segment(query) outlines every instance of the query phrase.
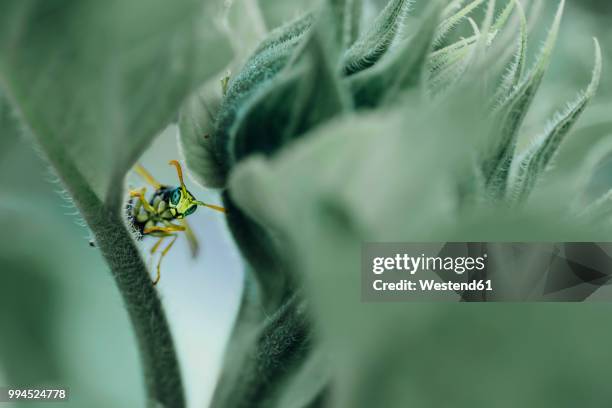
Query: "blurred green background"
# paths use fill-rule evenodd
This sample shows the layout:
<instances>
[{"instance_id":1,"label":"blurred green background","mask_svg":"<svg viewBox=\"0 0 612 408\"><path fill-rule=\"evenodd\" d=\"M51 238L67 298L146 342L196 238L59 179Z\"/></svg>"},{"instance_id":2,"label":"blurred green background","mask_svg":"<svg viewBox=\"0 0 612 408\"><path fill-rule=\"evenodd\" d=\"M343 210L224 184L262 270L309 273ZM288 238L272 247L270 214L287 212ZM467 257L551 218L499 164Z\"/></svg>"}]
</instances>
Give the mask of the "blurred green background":
<instances>
[{"instance_id":1,"label":"blurred green background","mask_svg":"<svg viewBox=\"0 0 612 408\"><path fill-rule=\"evenodd\" d=\"M135 407L144 405L143 387L135 342L121 299L102 257L88 245L88 230L79 224L75 209L59 193L62 188L26 136L22 138L8 109L2 105L0 128L0 243L0 384L26 385L65 385L71 389L71 400L64 406L83 407ZM612 366L606 361L612 339L612 326L607 323L612 304L507 305L411 305L410 319L401 323L412 328L411 342L389 350L409 359L415 370L401 378L395 392L412 394L416 407L458 407L453 401L471 401L477 406L513 407L524 406L604 407L610 404L612 393L608 387ZM242 264L222 219L201 209L191 220L203 247L198 259L191 259L183 238L165 260L159 288L175 338L190 407L205 407L210 399L240 295ZM599 37L605 57L603 78L598 97L585 114L612 130L612 74L612 1L570 0L551 66L527 124L540 124L560 107L558 101L570 100L589 80L593 54L590 37ZM166 163L179 156L176 145L176 128L171 127L158 137L141 161L162 182L175 183L175 172ZM311 6L311 2L260 0L268 28L277 26ZM594 188L609 186L612 179L612 160L601 169ZM557 2L545 1L546 9L542 14L542 31L546 30ZM188 182L191 191L199 198L216 202L216 195ZM362 361L354 369L381 369L380 377L383 382L386 372L374 362ZM377 0L365 11L372 13L385 1ZM481 342L480 330L486 330L488 342ZM137 178L130 178L132 185L141 184ZM585 131L584 137L596 137Z\"/></svg>"}]
</instances>

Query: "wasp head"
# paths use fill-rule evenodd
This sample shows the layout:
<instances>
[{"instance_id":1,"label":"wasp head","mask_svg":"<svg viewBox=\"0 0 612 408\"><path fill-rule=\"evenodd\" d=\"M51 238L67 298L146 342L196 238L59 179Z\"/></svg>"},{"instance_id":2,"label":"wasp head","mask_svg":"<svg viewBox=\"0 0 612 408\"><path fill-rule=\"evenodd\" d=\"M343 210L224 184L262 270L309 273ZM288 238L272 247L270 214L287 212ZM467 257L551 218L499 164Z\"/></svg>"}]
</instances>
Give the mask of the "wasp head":
<instances>
[{"instance_id":1,"label":"wasp head","mask_svg":"<svg viewBox=\"0 0 612 408\"><path fill-rule=\"evenodd\" d=\"M182 171L180 164L176 160L172 160L169 164L175 166L180 183L180 186L175 188L171 193L168 201L171 213L177 218L181 219L195 212L198 206L204 206L211 209L222 212L225 212L225 208L205 203L196 199L187 189L184 183Z\"/></svg>"},{"instance_id":2,"label":"wasp head","mask_svg":"<svg viewBox=\"0 0 612 408\"><path fill-rule=\"evenodd\" d=\"M197 208L199 202L195 198L184 186L176 187L170 194L169 201L169 206L175 217L181 219L193 213Z\"/></svg>"}]
</instances>

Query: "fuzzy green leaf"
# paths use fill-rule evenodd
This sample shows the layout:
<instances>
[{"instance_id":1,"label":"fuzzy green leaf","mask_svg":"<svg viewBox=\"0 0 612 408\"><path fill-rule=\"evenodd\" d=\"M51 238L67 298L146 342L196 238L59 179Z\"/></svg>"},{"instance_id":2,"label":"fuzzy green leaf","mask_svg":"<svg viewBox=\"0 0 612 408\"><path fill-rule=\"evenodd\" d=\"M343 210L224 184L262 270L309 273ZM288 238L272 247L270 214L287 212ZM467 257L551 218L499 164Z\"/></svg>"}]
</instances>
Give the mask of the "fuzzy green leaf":
<instances>
[{"instance_id":1,"label":"fuzzy green leaf","mask_svg":"<svg viewBox=\"0 0 612 408\"><path fill-rule=\"evenodd\" d=\"M440 23L436 31L434 39L434 45L436 46L440 45L443 40L448 33L457 25L462 21L466 19L470 14L473 11L482 4L486 0L474 0L465 6L454 14L448 17Z\"/></svg>"},{"instance_id":2,"label":"fuzzy green leaf","mask_svg":"<svg viewBox=\"0 0 612 408\"><path fill-rule=\"evenodd\" d=\"M237 117L237 127L232 132L232 137L229 148L232 154L231 166L250 154L257 152L271 154L296 135L292 133L297 123L292 121L300 119L297 110L303 111L304 105L308 103L308 93L313 87L300 87L306 82L302 79L306 70L303 66L291 70L278 76L269 87L259 93L243 108L244 112ZM279 107L283 107L282 111Z\"/></svg>"},{"instance_id":3,"label":"fuzzy green leaf","mask_svg":"<svg viewBox=\"0 0 612 408\"><path fill-rule=\"evenodd\" d=\"M230 56L225 47L226 41L211 22L211 8L195 0L181 0L171 5L163 1L115 0L110 4L93 1L64 0L53 2L34 0L22 1L5 1L0 19L0 68L2 84L43 145L49 143L62 148L98 197L118 208L122 197L121 185L124 175L155 134L174 119L179 105L191 89L223 66ZM143 8L147 10L146 16L141 15Z\"/></svg>"},{"instance_id":4,"label":"fuzzy green leaf","mask_svg":"<svg viewBox=\"0 0 612 408\"><path fill-rule=\"evenodd\" d=\"M432 73L439 71L463 58L468 53L467 49L479 39L478 35L474 35L459 40L443 48L433 51L428 58L428 66Z\"/></svg>"},{"instance_id":5,"label":"fuzzy green leaf","mask_svg":"<svg viewBox=\"0 0 612 408\"><path fill-rule=\"evenodd\" d=\"M360 24L362 12L363 1L359 0L345 0L345 8L343 28L343 38L342 49L347 49L353 45L358 38L360 33Z\"/></svg>"},{"instance_id":6,"label":"fuzzy green leaf","mask_svg":"<svg viewBox=\"0 0 612 408\"><path fill-rule=\"evenodd\" d=\"M331 19L336 32L336 39L341 49L346 50L355 42L359 34L359 29L362 5L362 0L326 0L325 8L323 12L330 15L326 16Z\"/></svg>"},{"instance_id":7,"label":"fuzzy green leaf","mask_svg":"<svg viewBox=\"0 0 612 408\"><path fill-rule=\"evenodd\" d=\"M189 98L181 109L179 117L179 140L182 154L193 177L202 185L213 188L220 188L224 186L225 180L222 170L223 166L217 160L214 150L212 135L214 131L214 121L219 109L221 101L221 87L215 82Z\"/></svg>"},{"instance_id":8,"label":"fuzzy green leaf","mask_svg":"<svg viewBox=\"0 0 612 408\"><path fill-rule=\"evenodd\" d=\"M377 242L448 240L533 239L534 229L544 237L559 237L565 225L558 228L559 200L554 196L549 197L548 215L533 211L517 212L503 208L485 211L480 207L473 207L457 216L456 201L452 184L463 171L474 141L470 135L483 129L465 127L465 117L476 118L468 107L478 107L474 100L458 98L458 112L436 109L428 114L411 101L406 106L416 106L414 113L402 106L393 112L374 112L323 125L307 137L272 158L252 157L240 164L233 173L229 183L232 196L242 209L279 237L279 244L287 249L289 268L306 282L304 290L309 300L318 336L327 347L334 404L347 407L400 406L422 405L433 399L439 406L449 397L416 396L405 389L405 373L415 368L414 362L426 341L413 339L415 333L421 333L434 324L431 334L434 343L428 351L429 356L439 355L440 328L448 326L448 321L436 323L438 307L412 312L405 305L369 304L360 300L361 276L355 273L360 267L362 242ZM482 333L494 333L480 344L503 341L497 330L483 330L463 340L472 347ZM490 359L497 351L497 347L486 358L474 351L478 364L492 371ZM413 377L419 382L422 370L430 366L430 358L417 358L421 362ZM454 395L466 405L477 401L458 390ZM539 396L549 396L534 386L529 401L537 401ZM532 366L532 358L523 358L516 371ZM505 342L505 351L514 356L515 342ZM492 320L488 316L478 321L479 327L486 327ZM418 349L418 353L406 353L406 341ZM471 312L461 316L462 325L474 318ZM443 340L447 350L454 350L450 341ZM445 314L456 309L456 305L443 308ZM407 330L398 333L398 321ZM443 112L444 121L433 121ZM387 334L392 332L401 334L401 339ZM446 333L466 333L459 330L452 330ZM433 314L423 317L424 310ZM423 386L430 381L422 378Z\"/></svg>"},{"instance_id":9,"label":"fuzzy green leaf","mask_svg":"<svg viewBox=\"0 0 612 408\"><path fill-rule=\"evenodd\" d=\"M335 65L337 48L332 45L334 41L326 18L322 18L315 25L286 68L266 85L256 91L238 110L234 126L229 130L230 137L228 147L230 154L230 168L249 156L258 153L271 154L286 146L312 128L350 109L350 100L341 87ZM280 289L285 289L284 283L290 279L275 260L278 256L271 245L264 245L267 241L262 228L236 209L234 216L228 215L229 225L243 253L254 270L254 274L269 299L276 299ZM231 197L226 197L225 202L231 209L234 205ZM312 82L319 85L315 87L311 86Z\"/></svg>"},{"instance_id":10,"label":"fuzzy green leaf","mask_svg":"<svg viewBox=\"0 0 612 408\"><path fill-rule=\"evenodd\" d=\"M483 75L489 75L487 68L489 62L486 57L487 50L492 40L497 33L497 30L493 28L494 22L496 0L489 0L481 26L479 28L471 19L474 30L478 35L478 40L474 46L473 56L470 62L471 68L468 75L464 78L464 82L468 82L472 79L477 79L483 82ZM500 18L502 20L507 20L508 13L503 12ZM515 3L510 3L508 4L512 5ZM490 36L486 34L490 32ZM510 7L509 5L506 9Z\"/></svg>"},{"instance_id":11,"label":"fuzzy green leaf","mask_svg":"<svg viewBox=\"0 0 612 408\"><path fill-rule=\"evenodd\" d=\"M246 261L249 268L248 279L247 283L257 292L260 305L258 307L262 308L269 313L274 313L292 293L295 285L291 276L287 274L282 262L282 258L274 241L275 237L267 230L236 206L232 198L225 192L222 197L227 213L227 220L228 226L234 237L235 241Z\"/></svg>"},{"instance_id":12,"label":"fuzzy green leaf","mask_svg":"<svg viewBox=\"0 0 612 408\"><path fill-rule=\"evenodd\" d=\"M287 24L272 31L268 35L257 47L250 59L246 62L242 71L230 78L226 95L221 94L222 88L218 81L211 81L186 103L180 114L180 142L183 154L194 177L203 185L215 188L223 188L229 166L227 146L229 129L233 124L240 105L252 95L258 85L263 86L281 70L289 60L302 36L309 30L313 22L313 14L307 14Z\"/></svg>"},{"instance_id":13,"label":"fuzzy green leaf","mask_svg":"<svg viewBox=\"0 0 612 408\"><path fill-rule=\"evenodd\" d=\"M489 64L487 52L490 43L495 36L497 30L493 29L495 10L495 0L488 0L487 7L480 28L472 18L468 18L474 32L474 36L476 40L473 44L466 47L464 54L458 61L444 69L438 78L436 78L438 90L434 89L433 96L440 93L439 87L447 88L454 84L455 89L468 88L472 88L472 92L479 92L485 95L487 82L486 78L489 74L488 65ZM501 19L508 13L502 13Z\"/></svg>"},{"instance_id":14,"label":"fuzzy green leaf","mask_svg":"<svg viewBox=\"0 0 612 408\"><path fill-rule=\"evenodd\" d=\"M227 92L222 101L217 115L215 119L214 131L211 135L215 162L218 163L219 180L225 179L232 165L229 145L232 132L236 126L237 116L242 115L246 104L256 95L266 88L271 80L290 62L300 43L312 24L311 18L307 16L298 19L285 26L271 32L268 38L259 46L255 52L245 63L240 72L231 78L228 85ZM192 146L188 148L197 148L197 146Z\"/></svg>"},{"instance_id":15,"label":"fuzzy green leaf","mask_svg":"<svg viewBox=\"0 0 612 408\"><path fill-rule=\"evenodd\" d=\"M445 19L455 14L462 6L465 2L467 0L451 0L453 1L449 1L448 5L444 8L441 14L441 16Z\"/></svg>"},{"instance_id":16,"label":"fuzzy green leaf","mask_svg":"<svg viewBox=\"0 0 612 408\"><path fill-rule=\"evenodd\" d=\"M517 167L512 178L512 199L519 201L524 200L534 187L541 174L547 170L565 138L578 120L597 91L601 77L602 69L602 59L601 50L598 41L594 38L595 50L595 64L591 81L587 89L580 93L577 100L567 106L565 111L557 114L543 134L538 137L526 151L517 158Z\"/></svg>"},{"instance_id":17,"label":"fuzzy green leaf","mask_svg":"<svg viewBox=\"0 0 612 408\"><path fill-rule=\"evenodd\" d=\"M482 29L478 28L471 18L468 18L474 30L474 35L461 39L454 43L433 52L428 61L429 74L428 83L429 92L433 95L438 95L456 83L458 79L464 78L464 82L470 82L475 77L481 79L483 73L489 75L487 67L489 66L490 60L486 53L489 45L495 39L499 32L506 24L515 6L514 1L510 1L498 16L491 24L495 5L490 2L482 25ZM471 65L475 67L471 71L471 75L463 77Z\"/></svg>"},{"instance_id":18,"label":"fuzzy green leaf","mask_svg":"<svg viewBox=\"0 0 612 408\"><path fill-rule=\"evenodd\" d=\"M444 94L446 90L451 89L463 76L470 64L471 56L473 55L475 46L478 42L481 35L477 28L476 33L468 39L462 39L455 44L438 51L450 51L444 55L438 55L441 57L437 63L438 65L431 67L428 77L427 85L429 94L434 97Z\"/></svg>"},{"instance_id":19,"label":"fuzzy green leaf","mask_svg":"<svg viewBox=\"0 0 612 408\"><path fill-rule=\"evenodd\" d=\"M384 127L362 117L347 117L342 124L323 124L306 137L294 143L281 154L283 163L301 163L279 185L269 180L261 184L251 171L258 174L267 173L267 167L258 167L262 160L254 160L252 156L236 167L230 179L230 194L244 212L273 236L281 251L277 251L291 276L300 277L296 275L295 262L288 258L290 251L286 244L287 233L286 226L292 224L296 230L309 229L310 211L303 213L304 217L291 215L293 203L299 200L299 195L306 197L318 197L323 192L317 189L318 183L329 184L339 193L343 190L337 188L338 181L350 175L353 182L369 173L367 180L376 181L385 168L380 162L392 159L395 164L399 164L402 153L417 137L415 132L412 139L404 143L396 130L401 127L397 120L402 117L395 114L392 118L383 117ZM326 394L330 364L325 360L321 361L320 353L325 351L317 348L300 366L293 369L293 363L287 365L292 371L293 377L286 376L281 384L286 388L281 388L277 406L288 407L315 407ZM290 196L278 201L280 190L285 191L289 178L302 180L299 191L290 192ZM369 152L377 152L374 160L366 165L355 167L351 161L355 154L365 155ZM371 185L387 192L387 183L375 183ZM361 210L369 207L368 199L361 203L356 203ZM382 138L394 140L393 144L380 143ZM427 141L427 137L423 136L426 145L432 146L433 141ZM320 128L328 128L323 138ZM312 160L316 160L317 166L311 167ZM418 156L416 150L410 157ZM303 177L308 172L313 177ZM276 178L276 170L270 176ZM355 193L355 184L350 190ZM259 375L265 378L265 371ZM323 194L330 192L324 189ZM314 374L319 377L308 377Z\"/></svg>"},{"instance_id":20,"label":"fuzzy green leaf","mask_svg":"<svg viewBox=\"0 0 612 408\"><path fill-rule=\"evenodd\" d=\"M299 374L302 368L308 363L313 341L310 323L306 313L304 303L298 295L294 295L277 311L268 317L254 316L257 309L255 305L246 304L242 306L232 343L226 358L226 369L222 374L220 382L213 398L212 407L219 408L247 408L255 406L286 407L291 405L280 405L279 400L283 397L282 390L291 384L292 377ZM317 382L313 381L313 385L304 390L313 392L307 400L305 406L317 399L322 390ZM248 292L246 299L254 294Z\"/></svg>"},{"instance_id":21,"label":"fuzzy green leaf","mask_svg":"<svg viewBox=\"0 0 612 408\"><path fill-rule=\"evenodd\" d=\"M410 40L404 40L393 53L389 53L382 58L380 62L372 67L355 74L347 78L355 103L356 107L374 107L384 101L388 103L394 100L402 91L420 85L422 81L428 55L430 51L434 30L439 17L441 2L434 1L421 18L421 24L419 28Z\"/></svg>"},{"instance_id":22,"label":"fuzzy green leaf","mask_svg":"<svg viewBox=\"0 0 612 408\"><path fill-rule=\"evenodd\" d=\"M230 132L229 148L231 153L231 166L251 154L258 153L270 154L316 125L337 115L349 108L349 100L339 81L338 74L335 69L335 47L329 47L333 41L326 32L327 25L322 24L325 20L318 21L306 42L297 53L291 66L272 81L269 86L258 92L239 110L234 127ZM312 87L313 82L318 86Z\"/></svg>"},{"instance_id":23,"label":"fuzzy green leaf","mask_svg":"<svg viewBox=\"0 0 612 408\"><path fill-rule=\"evenodd\" d=\"M301 37L311 28L314 21L314 15L311 13L307 13L284 25L269 32L266 38L259 44L254 53L256 55L270 48L273 48L287 42Z\"/></svg>"},{"instance_id":24,"label":"fuzzy green leaf","mask_svg":"<svg viewBox=\"0 0 612 408\"><path fill-rule=\"evenodd\" d=\"M499 107L495 113L495 135L491 140L490 146L484 160L484 171L487 178L487 183L490 193L494 197L500 197L505 194L507 186L507 180L516 147L517 136L523 121L541 83L548 66L553 49L555 45L566 0L562 0L559 6L552 26L536 63L529 74L513 91L510 95Z\"/></svg>"},{"instance_id":25,"label":"fuzzy green leaf","mask_svg":"<svg viewBox=\"0 0 612 408\"><path fill-rule=\"evenodd\" d=\"M347 76L363 70L375 64L388 50L391 46L393 42L400 34L413 2L412 0L390 0L386 7L384 8L368 30L364 32L346 52L343 58L342 65Z\"/></svg>"},{"instance_id":26,"label":"fuzzy green leaf","mask_svg":"<svg viewBox=\"0 0 612 408\"><path fill-rule=\"evenodd\" d=\"M282 383L282 388L280 393L275 399L276 406L286 408L315 408L323 406L331 400L331 391L332 387L330 375L331 370L327 353L324 348L315 343L306 360L294 371L292 376Z\"/></svg>"},{"instance_id":27,"label":"fuzzy green leaf","mask_svg":"<svg viewBox=\"0 0 612 408\"><path fill-rule=\"evenodd\" d=\"M517 49L514 60L503 79L497 92L494 98L494 101L503 100L508 97L514 88L519 85L525 69L527 48L527 21L525 13L520 1L514 0L520 20L520 34Z\"/></svg>"}]
</instances>

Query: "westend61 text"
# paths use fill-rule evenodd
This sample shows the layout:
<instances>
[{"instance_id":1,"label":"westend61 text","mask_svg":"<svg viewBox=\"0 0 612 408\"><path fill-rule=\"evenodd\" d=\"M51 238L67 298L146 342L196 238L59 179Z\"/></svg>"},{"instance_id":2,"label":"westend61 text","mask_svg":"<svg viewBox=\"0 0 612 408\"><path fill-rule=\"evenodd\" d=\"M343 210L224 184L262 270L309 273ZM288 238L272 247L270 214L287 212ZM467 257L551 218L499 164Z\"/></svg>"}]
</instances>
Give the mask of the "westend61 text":
<instances>
[{"instance_id":1,"label":"westend61 text","mask_svg":"<svg viewBox=\"0 0 612 408\"><path fill-rule=\"evenodd\" d=\"M373 289L376 291L453 291L492 291L493 289L491 280L476 280L469 282L439 282L430 278L429 280L419 280L418 283L413 281L402 280L398 282L385 282L381 280L375 280L373 283Z\"/></svg>"}]
</instances>

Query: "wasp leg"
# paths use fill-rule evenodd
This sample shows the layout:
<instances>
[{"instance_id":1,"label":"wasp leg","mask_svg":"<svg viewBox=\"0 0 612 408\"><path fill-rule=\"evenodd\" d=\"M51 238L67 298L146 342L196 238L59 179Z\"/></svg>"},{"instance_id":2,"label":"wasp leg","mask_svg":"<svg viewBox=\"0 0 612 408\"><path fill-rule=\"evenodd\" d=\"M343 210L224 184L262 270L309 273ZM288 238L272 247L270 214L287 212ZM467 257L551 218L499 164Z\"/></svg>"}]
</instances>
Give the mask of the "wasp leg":
<instances>
[{"instance_id":1,"label":"wasp leg","mask_svg":"<svg viewBox=\"0 0 612 408\"><path fill-rule=\"evenodd\" d=\"M192 229L186 219L181 219L180 222L183 227L185 227L185 235L188 241L192 257L194 257L198 254L199 250L199 245L198 240Z\"/></svg>"},{"instance_id":2,"label":"wasp leg","mask_svg":"<svg viewBox=\"0 0 612 408\"><path fill-rule=\"evenodd\" d=\"M143 166L139 164L135 164L133 170L140 176L149 184L155 189L158 190L160 189L161 185Z\"/></svg>"},{"instance_id":3,"label":"wasp leg","mask_svg":"<svg viewBox=\"0 0 612 408\"><path fill-rule=\"evenodd\" d=\"M131 190L129 193L131 197L135 197L139 198L140 201L144 207L146 211L150 213L155 214L156 212L155 208L145 199L144 195L147 189L143 187L142 189L138 190Z\"/></svg>"},{"instance_id":4,"label":"wasp leg","mask_svg":"<svg viewBox=\"0 0 612 408\"><path fill-rule=\"evenodd\" d=\"M185 231L185 227L177 225L171 224L170 225L165 227L159 226L152 226L144 229L143 234L148 234L153 232L170 233L182 231Z\"/></svg>"},{"instance_id":5,"label":"wasp leg","mask_svg":"<svg viewBox=\"0 0 612 408\"><path fill-rule=\"evenodd\" d=\"M147 263L149 271L150 270L152 270L152 264L155 253L167 235L162 235L150 250L150 255L149 259Z\"/></svg>"},{"instance_id":6,"label":"wasp leg","mask_svg":"<svg viewBox=\"0 0 612 408\"><path fill-rule=\"evenodd\" d=\"M150 254L152 255L156 252L166 236L161 236L155 244L150 250Z\"/></svg>"},{"instance_id":7,"label":"wasp leg","mask_svg":"<svg viewBox=\"0 0 612 408\"><path fill-rule=\"evenodd\" d=\"M163 259L172 247L178 237L178 234L170 234L166 236L172 236L172 239L165 249L162 252L158 261L157 266L157 272L155 280L153 281L153 285L155 285L159 282L161 275L160 269L161 265L161 263ZM165 237L162 237L158 242L156 245L157 247L161 240Z\"/></svg>"}]
</instances>

